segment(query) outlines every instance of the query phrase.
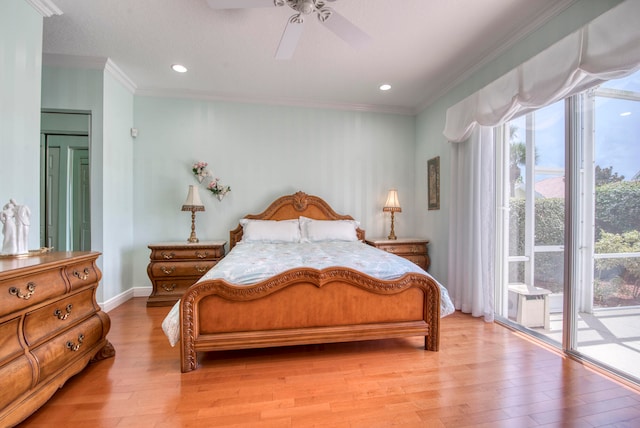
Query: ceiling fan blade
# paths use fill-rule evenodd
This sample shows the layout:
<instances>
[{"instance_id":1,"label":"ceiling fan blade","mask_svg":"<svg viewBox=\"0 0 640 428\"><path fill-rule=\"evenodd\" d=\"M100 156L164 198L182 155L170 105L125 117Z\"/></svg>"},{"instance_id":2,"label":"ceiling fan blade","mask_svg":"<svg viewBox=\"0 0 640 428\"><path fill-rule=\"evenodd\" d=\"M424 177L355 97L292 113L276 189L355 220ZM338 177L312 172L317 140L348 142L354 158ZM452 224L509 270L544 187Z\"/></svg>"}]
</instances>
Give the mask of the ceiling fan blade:
<instances>
[{"instance_id":1,"label":"ceiling fan blade","mask_svg":"<svg viewBox=\"0 0 640 428\"><path fill-rule=\"evenodd\" d=\"M371 43L371 37L366 33L346 18L335 11L336 10L331 9L331 15L325 20L321 22L330 30L353 47L359 49L364 48Z\"/></svg>"},{"instance_id":2,"label":"ceiling fan blade","mask_svg":"<svg viewBox=\"0 0 640 428\"><path fill-rule=\"evenodd\" d=\"M299 15L294 15L289 21L286 26L276 52L275 58L281 60L291 59L295 50L304 28L304 21L292 19Z\"/></svg>"},{"instance_id":3,"label":"ceiling fan blade","mask_svg":"<svg viewBox=\"0 0 640 428\"><path fill-rule=\"evenodd\" d=\"M274 0L206 0L210 8L215 9L236 9L251 8L274 7Z\"/></svg>"}]
</instances>

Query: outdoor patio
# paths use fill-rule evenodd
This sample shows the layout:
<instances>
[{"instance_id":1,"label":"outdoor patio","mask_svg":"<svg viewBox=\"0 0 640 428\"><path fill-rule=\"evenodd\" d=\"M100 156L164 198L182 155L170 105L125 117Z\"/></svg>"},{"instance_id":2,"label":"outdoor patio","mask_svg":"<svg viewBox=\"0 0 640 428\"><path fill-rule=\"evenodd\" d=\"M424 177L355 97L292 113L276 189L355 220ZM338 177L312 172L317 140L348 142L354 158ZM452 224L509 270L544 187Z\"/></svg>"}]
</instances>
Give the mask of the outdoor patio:
<instances>
[{"instance_id":1,"label":"outdoor patio","mask_svg":"<svg viewBox=\"0 0 640 428\"><path fill-rule=\"evenodd\" d=\"M596 308L593 313L578 313L578 350L584 355L604 363L620 371L625 372L640 382L640 307L605 308ZM539 328L530 328L557 343L562 343L562 313L550 313L549 329Z\"/></svg>"}]
</instances>

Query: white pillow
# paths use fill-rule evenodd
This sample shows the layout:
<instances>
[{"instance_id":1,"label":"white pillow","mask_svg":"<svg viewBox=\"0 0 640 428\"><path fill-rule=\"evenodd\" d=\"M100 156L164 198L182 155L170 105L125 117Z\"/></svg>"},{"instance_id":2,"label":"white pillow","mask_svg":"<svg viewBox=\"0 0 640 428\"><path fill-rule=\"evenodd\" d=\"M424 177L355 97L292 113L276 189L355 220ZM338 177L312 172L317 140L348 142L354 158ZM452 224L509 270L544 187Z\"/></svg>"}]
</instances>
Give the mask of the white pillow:
<instances>
[{"instance_id":1,"label":"white pillow","mask_svg":"<svg viewBox=\"0 0 640 428\"><path fill-rule=\"evenodd\" d=\"M298 219L277 221L275 220L264 220L242 219L238 222L243 226L243 233L242 242L257 242L276 243L299 242L301 237L299 223Z\"/></svg>"},{"instance_id":2,"label":"white pillow","mask_svg":"<svg viewBox=\"0 0 640 428\"><path fill-rule=\"evenodd\" d=\"M300 216L301 242L341 241L357 241L358 238L356 230L360 223L353 220L316 220Z\"/></svg>"}]
</instances>

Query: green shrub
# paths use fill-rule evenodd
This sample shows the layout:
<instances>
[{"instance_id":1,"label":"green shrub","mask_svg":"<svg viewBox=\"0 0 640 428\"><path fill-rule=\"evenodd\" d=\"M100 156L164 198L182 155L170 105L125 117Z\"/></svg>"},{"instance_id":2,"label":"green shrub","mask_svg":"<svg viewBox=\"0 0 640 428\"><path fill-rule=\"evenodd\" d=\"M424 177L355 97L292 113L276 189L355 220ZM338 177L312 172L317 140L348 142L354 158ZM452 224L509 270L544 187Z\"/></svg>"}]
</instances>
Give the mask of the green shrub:
<instances>
[{"instance_id":1,"label":"green shrub","mask_svg":"<svg viewBox=\"0 0 640 428\"><path fill-rule=\"evenodd\" d=\"M637 298L640 293L640 257L615 259L617 258L596 259L596 276L598 281L609 281L617 285L619 294L628 295ZM600 238L595 245L595 253L619 253L640 252L640 231L636 230L619 234L609 233L601 230ZM626 286L631 284L631 289Z\"/></svg>"},{"instance_id":2,"label":"green shrub","mask_svg":"<svg viewBox=\"0 0 640 428\"><path fill-rule=\"evenodd\" d=\"M596 203L595 224L598 235L596 237L598 240L600 231L618 234L634 230L636 231L640 230L640 181L620 181L603 185L596 188Z\"/></svg>"}]
</instances>

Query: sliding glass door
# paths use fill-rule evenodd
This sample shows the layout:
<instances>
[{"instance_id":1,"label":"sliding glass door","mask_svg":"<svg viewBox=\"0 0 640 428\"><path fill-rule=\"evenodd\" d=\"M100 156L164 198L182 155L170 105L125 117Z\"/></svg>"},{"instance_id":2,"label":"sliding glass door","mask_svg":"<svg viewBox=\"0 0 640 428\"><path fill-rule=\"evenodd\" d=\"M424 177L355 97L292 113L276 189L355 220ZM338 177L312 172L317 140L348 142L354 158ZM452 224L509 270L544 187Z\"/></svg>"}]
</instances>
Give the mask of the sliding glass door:
<instances>
[{"instance_id":1,"label":"sliding glass door","mask_svg":"<svg viewBox=\"0 0 640 428\"><path fill-rule=\"evenodd\" d=\"M627 78L609 82L586 92L509 121L497 134L502 136L499 207L501 224L498 242L502 243L497 286L497 318L537 337L640 383L640 300L640 72Z\"/></svg>"},{"instance_id":2,"label":"sliding glass door","mask_svg":"<svg viewBox=\"0 0 640 428\"><path fill-rule=\"evenodd\" d=\"M585 137L582 144L585 169L581 192L584 196L583 209L586 214L583 242L588 243L583 250L581 292L576 298L575 312L578 322L574 327L576 351L589 358L605 364L608 368L640 379L640 277L640 72L623 79L610 81L583 95Z\"/></svg>"}]
</instances>

